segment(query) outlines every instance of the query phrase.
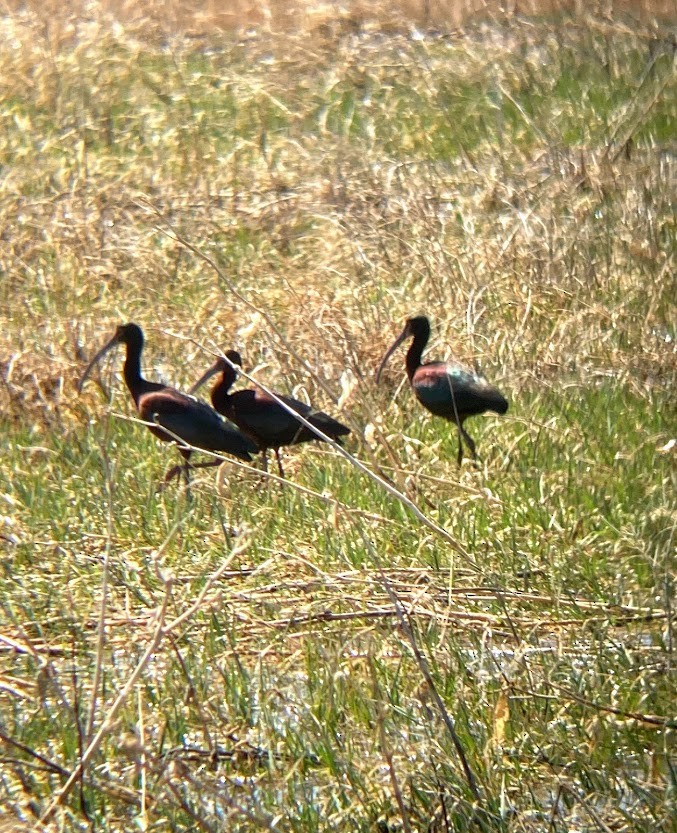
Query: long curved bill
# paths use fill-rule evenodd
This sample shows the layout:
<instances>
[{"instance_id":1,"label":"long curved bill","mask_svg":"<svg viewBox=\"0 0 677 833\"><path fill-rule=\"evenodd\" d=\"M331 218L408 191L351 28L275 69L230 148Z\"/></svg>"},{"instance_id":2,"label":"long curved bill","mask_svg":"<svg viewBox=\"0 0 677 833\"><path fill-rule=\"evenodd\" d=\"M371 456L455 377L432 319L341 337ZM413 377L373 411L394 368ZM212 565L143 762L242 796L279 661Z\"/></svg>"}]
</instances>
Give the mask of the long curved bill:
<instances>
[{"instance_id":1,"label":"long curved bill","mask_svg":"<svg viewBox=\"0 0 677 833\"><path fill-rule=\"evenodd\" d=\"M111 338L96 354L90 362L82 376L78 382L77 387L78 393L80 393L84 384L88 378L94 366L101 360L104 355L119 343L117 334Z\"/></svg>"},{"instance_id":2,"label":"long curved bill","mask_svg":"<svg viewBox=\"0 0 677 833\"><path fill-rule=\"evenodd\" d=\"M375 379L377 384L379 383L381 374L386 364L391 356L395 351L409 335L409 330L405 327L405 328L388 350L384 356L377 370Z\"/></svg>"},{"instance_id":3,"label":"long curved bill","mask_svg":"<svg viewBox=\"0 0 677 833\"><path fill-rule=\"evenodd\" d=\"M221 368L221 364L218 360L213 366L209 368L197 382L190 388L188 392L190 395L194 395L197 390L213 376L220 372Z\"/></svg>"}]
</instances>

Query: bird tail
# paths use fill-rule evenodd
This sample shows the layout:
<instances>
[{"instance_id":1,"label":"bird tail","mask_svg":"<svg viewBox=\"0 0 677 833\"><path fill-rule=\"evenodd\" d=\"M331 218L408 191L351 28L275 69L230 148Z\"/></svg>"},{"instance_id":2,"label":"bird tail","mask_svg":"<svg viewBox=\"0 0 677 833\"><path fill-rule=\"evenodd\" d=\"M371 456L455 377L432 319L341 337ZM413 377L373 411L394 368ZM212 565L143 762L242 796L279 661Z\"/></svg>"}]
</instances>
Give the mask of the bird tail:
<instances>
[{"instance_id":1,"label":"bird tail","mask_svg":"<svg viewBox=\"0 0 677 833\"><path fill-rule=\"evenodd\" d=\"M505 414L508 409L508 400L496 389L492 389L487 397L487 409L495 412L499 414Z\"/></svg>"},{"instance_id":2,"label":"bird tail","mask_svg":"<svg viewBox=\"0 0 677 833\"><path fill-rule=\"evenodd\" d=\"M336 442L342 444L340 437L350 434L350 429L333 418L323 412L316 412L307 417L308 421L317 428Z\"/></svg>"}]
</instances>

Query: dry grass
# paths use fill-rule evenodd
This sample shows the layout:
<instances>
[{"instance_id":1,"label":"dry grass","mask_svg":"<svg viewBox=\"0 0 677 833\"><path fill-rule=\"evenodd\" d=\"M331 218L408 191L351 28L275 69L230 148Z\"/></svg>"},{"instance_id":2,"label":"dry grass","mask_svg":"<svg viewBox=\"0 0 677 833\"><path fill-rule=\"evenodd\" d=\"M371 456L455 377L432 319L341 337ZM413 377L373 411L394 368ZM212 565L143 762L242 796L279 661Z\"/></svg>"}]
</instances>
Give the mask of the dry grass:
<instances>
[{"instance_id":1,"label":"dry grass","mask_svg":"<svg viewBox=\"0 0 677 833\"><path fill-rule=\"evenodd\" d=\"M669 830L673 816L675 433L673 30L599 15L552 21L493 20L447 37L410 38L411 15L380 27L317 27L317 6L284 37L205 35L205 21L228 28L215 4L179 7L115 6L112 14L55 11L45 27L45 5L3 17L1 34L0 337L2 423L9 451L2 475L0 824L46 829L50 813L63 830L89 827L256 830ZM139 320L148 336L146 373L187 387L211 360L206 348L237 346L266 384L309 397L354 426L350 450L427 512L427 526L328 448L292 454L284 487L232 466L197 480L191 504L180 491L155 492L168 452L115 414L130 412L119 378L104 367L101 378L116 396L111 410L94 383L78 398L73 385L85 361L121 320ZM454 435L414 407L395 360L382 391L371 384L374 367L406 315L424 310L433 321L432 357L453 354L480 365L511 397L508 417L475 422L483 465L456 469ZM270 4L265 21L276 31L283 8ZM238 27L251 22L247 6L232 5Z\"/></svg>"},{"instance_id":2,"label":"dry grass","mask_svg":"<svg viewBox=\"0 0 677 833\"><path fill-rule=\"evenodd\" d=\"M152 29L158 34L172 34L196 36L212 36L220 31L245 30L253 27L277 34L287 32L327 36L333 33L377 29L395 32L407 31L410 26L452 28L482 21L529 16L598 14L608 19L635 18L646 23L659 20L666 22L674 21L675 9L673 0L603 0L592 5L575 0L515 0L502 6L482 0L400 0L392 3L381 0L350 0L340 3L309 0L254 2L250 0L146 0L142 4L128 0L99 0L95 3L73 0L67 4L45 0L7 0L4 7L15 12L25 9L48 27L52 39L64 24L75 18L93 20L103 13L131 30L137 27L146 37Z\"/></svg>"}]
</instances>

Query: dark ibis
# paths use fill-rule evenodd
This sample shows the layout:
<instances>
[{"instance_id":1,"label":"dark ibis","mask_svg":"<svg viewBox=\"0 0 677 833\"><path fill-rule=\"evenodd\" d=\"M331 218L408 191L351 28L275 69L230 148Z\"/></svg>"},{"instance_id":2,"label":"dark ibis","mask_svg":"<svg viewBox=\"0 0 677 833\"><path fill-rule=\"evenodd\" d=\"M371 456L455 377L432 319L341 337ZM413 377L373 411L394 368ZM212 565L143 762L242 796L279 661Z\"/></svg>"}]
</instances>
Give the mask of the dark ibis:
<instances>
[{"instance_id":1,"label":"dark ibis","mask_svg":"<svg viewBox=\"0 0 677 833\"><path fill-rule=\"evenodd\" d=\"M280 446L294 445L321 438L280 405L273 397L259 388L239 390L231 393L230 389L237 377L237 372L232 365L242 367L242 358L237 351L231 350L224 354L233 365L219 357L212 366L189 390L192 394L213 375L221 375L211 392L211 401L214 408L237 425L242 432L256 443L263 453L265 468L267 450L272 448L276 456L280 476L284 477L279 451ZM341 443L340 437L350 434L350 429L323 412L293 398L276 394L278 398L294 411L336 442Z\"/></svg>"},{"instance_id":2,"label":"dark ibis","mask_svg":"<svg viewBox=\"0 0 677 833\"><path fill-rule=\"evenodd\" d=\"M152 433L162 441L183 441L187 447L178 446L184 461L183 466L175 467L166 475L166 482L182 469L188 482L190 467L199 468L217 465L222 461L216 460L191 466L189 462L193 447L213 452L224 452L249 462L258 451L258 446L233 426L229 425L219 414L205 403L166 385L149 381L142 377L140 360L144 342L143 332L136 323L128 323L117 327L114 337L100 349L89 364L78 385L79 392L92 369L107 352L119 344L127 346L124 367L124 378L141 419L148 423Z\"/></svg>"},{"instance_id":3,"label":"dark ibis","mask_svg":"<svg viewBox=\"0 0 677 833\"><path fill-rule=\"evenodd\" d=\"M391 355L402 342L411 337L413 340L406 354L406 370L409 382L417 399L430 412L455 423L459 432L458 465L462 460L464 439L473 458L476 459L476 444L464 428L465 419L489 411L504 414L508 408L508 402L498 389L472 369L455 361L421 363L421 357L430 337L430 325L427 317L419 316L408 319L402 332L386 353L376 373L376 381L378 385L382 371Z\"/></svg>"}]
</instances>

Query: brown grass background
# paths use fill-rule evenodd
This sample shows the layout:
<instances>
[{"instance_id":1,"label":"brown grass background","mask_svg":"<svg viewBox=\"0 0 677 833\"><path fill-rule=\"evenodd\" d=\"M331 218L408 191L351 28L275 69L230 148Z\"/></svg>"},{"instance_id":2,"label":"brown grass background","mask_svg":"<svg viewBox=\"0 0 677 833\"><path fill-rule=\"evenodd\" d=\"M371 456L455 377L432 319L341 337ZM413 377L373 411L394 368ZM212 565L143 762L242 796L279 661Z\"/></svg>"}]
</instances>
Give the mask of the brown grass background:
<instances>
[{"instance_id":1,"label":"brown grass background","mask_svg":"<svg viewBox=\"0 0 677 833\"><path fill-rule=\"evenodd\" d=\"M648 22L654 19L664 21L677 20L677 2L673 0L594 0L588 3L581 0L507 0L503 2L485 2L479 0L355 0L340 2L318 2L314 0L268 0L264 3L245 0L102 0L97 2L49 0L7 0L3 5L6 10L16 12L24 10L44 16L46 24L71 16L83 17L94 16L101 11L128 25L141 24L145 27L152 25L163 33L187 32L197 36L222 31L242 30L251 27L262 27L272 32L321 32L325 27L339 24L348 29L369 27L395 29L410 25L448 29L479 20L513 16L536 16L558 14L600 14L609 18L629 16Z\"/></svg>"}]
</instances>

